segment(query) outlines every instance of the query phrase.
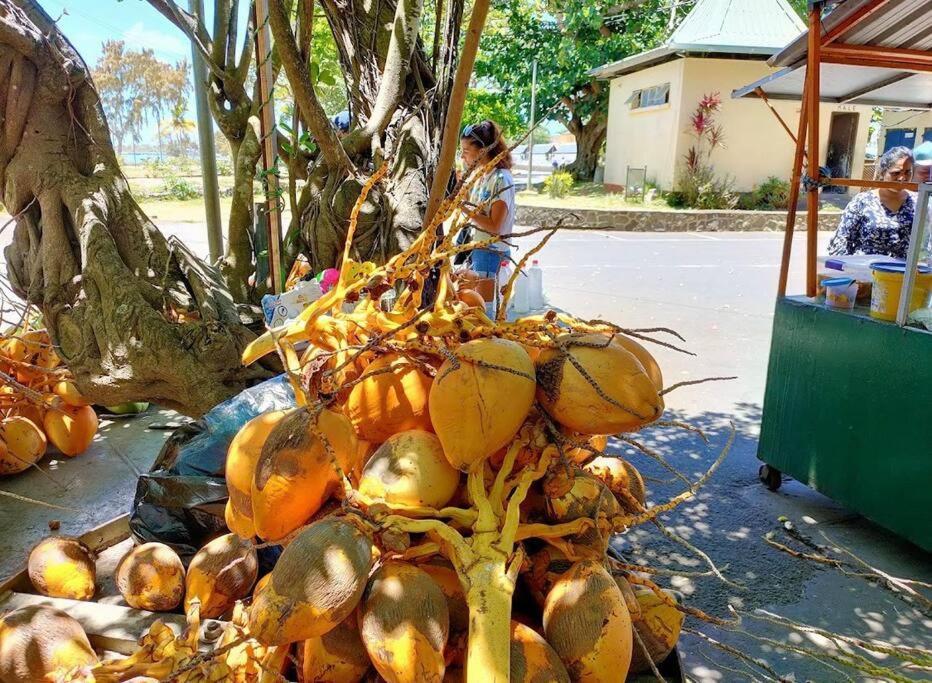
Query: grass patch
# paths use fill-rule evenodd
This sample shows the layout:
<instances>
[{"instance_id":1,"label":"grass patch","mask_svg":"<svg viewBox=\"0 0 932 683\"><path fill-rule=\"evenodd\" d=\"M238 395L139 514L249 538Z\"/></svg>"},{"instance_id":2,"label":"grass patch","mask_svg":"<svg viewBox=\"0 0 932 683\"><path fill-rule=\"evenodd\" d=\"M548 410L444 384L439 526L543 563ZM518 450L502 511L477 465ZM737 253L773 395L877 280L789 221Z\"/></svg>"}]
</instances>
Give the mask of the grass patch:
<instances>
[{"instance_id":1,"label":"grass patch","mask_svg":"<svg viewBox=\"0 0 932 683\"><path fill-rule=\"evenodd\" d=\"M670 208L664 199L658 196L652 202L627 201L623 194L610 192L602 185L589 182L575 184L564 197L555 198L546 193L535 191L522 191L517 194L517 201L518 205L554 208L564 208L622 210L627 209L666 209Z\"/></svg>"}]
</instances>

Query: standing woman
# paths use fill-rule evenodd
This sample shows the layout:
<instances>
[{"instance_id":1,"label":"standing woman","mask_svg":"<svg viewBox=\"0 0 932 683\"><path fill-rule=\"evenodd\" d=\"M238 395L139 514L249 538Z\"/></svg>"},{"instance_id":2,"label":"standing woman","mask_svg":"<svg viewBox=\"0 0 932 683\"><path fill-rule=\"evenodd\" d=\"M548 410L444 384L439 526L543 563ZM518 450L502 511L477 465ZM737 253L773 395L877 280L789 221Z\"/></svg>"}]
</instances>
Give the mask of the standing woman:
<instances>
[{"instance_id":1,"label":"standing woman","mask_svg":"<svg viewBox=\"0 0 932 683\"><path fill-rule=\"evenodd\" d=\"M469 200L471 204L465 211L475 232L471 242L482 242L493 236L508 237L512 232L515 220L515 183L510 170L513 164L512 157L498 125L492 121L486 120L465 128L461 137L461 154L467 169L481 168L504 152L498 163L475 183L471 190ZM507 260L511 254L508 245L502 242L497 242L487 247L473 250L470 257L470 268L483 278L496 278L503 259Z\"/></svg>"}]
</instances>

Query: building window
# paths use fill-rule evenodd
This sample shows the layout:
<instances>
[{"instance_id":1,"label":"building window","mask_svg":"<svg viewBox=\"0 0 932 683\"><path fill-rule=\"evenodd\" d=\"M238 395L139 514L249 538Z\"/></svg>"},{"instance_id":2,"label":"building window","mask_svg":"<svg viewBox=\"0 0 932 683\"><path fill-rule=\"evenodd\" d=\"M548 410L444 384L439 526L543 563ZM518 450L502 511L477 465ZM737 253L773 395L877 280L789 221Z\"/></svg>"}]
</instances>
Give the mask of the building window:
<instances>
[{"instance_id":1,"label":"building window","mask_svg":"<svg viewBox=\"0 0 932 683\"><path fill-rule=\"evenodd\" d=\"M627 101L632 109L640 109L669 103L670 84L667 83L644 89L635 90Z\"/></svg>"}]
</instances>

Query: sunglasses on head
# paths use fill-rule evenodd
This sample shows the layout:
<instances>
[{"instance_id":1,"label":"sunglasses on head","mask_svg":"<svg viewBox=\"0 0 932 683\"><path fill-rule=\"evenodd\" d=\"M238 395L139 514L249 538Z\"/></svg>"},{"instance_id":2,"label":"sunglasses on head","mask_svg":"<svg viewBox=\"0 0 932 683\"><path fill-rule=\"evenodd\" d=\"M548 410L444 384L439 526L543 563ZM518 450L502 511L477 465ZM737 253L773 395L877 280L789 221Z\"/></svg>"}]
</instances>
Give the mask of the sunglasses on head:
<instances>
[{"instance_id":1,"label":"sunglasses on head","mask_svg":"<svg viewBox=\"0 0 932 683\"><path fill-rule=\"evenodd\" d=\"M486 144L484 140L479 136L478 132L482 125L483 124L469 124L463 131L462 138L470 138L474 140L484 147Z\"/></svg>"}]
</instances>

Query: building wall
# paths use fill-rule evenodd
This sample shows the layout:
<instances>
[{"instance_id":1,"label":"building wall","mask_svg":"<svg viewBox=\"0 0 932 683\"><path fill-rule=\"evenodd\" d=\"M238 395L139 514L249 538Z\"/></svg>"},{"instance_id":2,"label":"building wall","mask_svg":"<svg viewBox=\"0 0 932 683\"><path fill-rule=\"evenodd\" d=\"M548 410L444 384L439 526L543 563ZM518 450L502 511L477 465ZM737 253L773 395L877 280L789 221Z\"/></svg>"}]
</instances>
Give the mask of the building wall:
<instances>
[{"instance_id":1,"label":"building wall","mask_svg":"<svg viewBox=\"0 0 932 683\"><path fill-rule=\"evenodd\" d=\"M655 180L663 189L672 186L680 101L678 94L682 89L684 59L666 63L612 80L611 84L605 168L605 184L624 188L628 166L637 168L646 167L648 179ZM667 83L671 84L669 104L632 111L626 102L633 91Z\"/></svg>"},{"instance_id":2,"label":"building wall","mask_svg":"<svg viewBox=\"0 0 932 683\"><path fill-rule=\"evenodd\" d=\"M690 116L703 95L714 92L721 94L722 106L717 119L724 131L724 146L713 151L711 160L717 172L733 178L735 191L747 192L770 176L788 179L791 174L795 146L768 106L758 99L731 99L731 91L772 73L764 61L689 57L624 76L612 82L608 149L606 159L606 183L624 185L624 166L648 163L648 177L655 178L663 190L674 187L676 174L694 140L688 133ZM821 164L825 162L831 117L833 111L847 111L860 113L851 177L860 177L862 173L871 112L869 107L823 104L820 118ZM634 89L671 81L671 102L667 111L660 108L633 111L624 103ZM795 135L800 107L799 102L771 101ZM652 127L664 131L664 135L649 135Z\"/></svg>"},{"instance_id":3,"label":"building wall","mask_svg":"<svg viewBox=\"0 0 932 683\"><path fill-rule=\"evenodd\" d=\"M918 146L923 139L932 139L932 111L902 110L886 109L883 116L881 139L878 152L882 153L887 147L893 145L894 141L887 145L887 136L891 130L900 131L904 129L914 132L912 147ZM896 142L904 142L907 138L898 133Z\"/></svg>"}]
</instances>

